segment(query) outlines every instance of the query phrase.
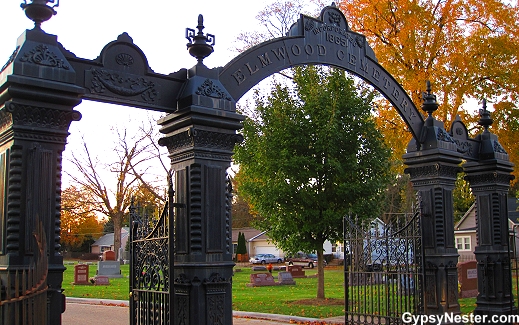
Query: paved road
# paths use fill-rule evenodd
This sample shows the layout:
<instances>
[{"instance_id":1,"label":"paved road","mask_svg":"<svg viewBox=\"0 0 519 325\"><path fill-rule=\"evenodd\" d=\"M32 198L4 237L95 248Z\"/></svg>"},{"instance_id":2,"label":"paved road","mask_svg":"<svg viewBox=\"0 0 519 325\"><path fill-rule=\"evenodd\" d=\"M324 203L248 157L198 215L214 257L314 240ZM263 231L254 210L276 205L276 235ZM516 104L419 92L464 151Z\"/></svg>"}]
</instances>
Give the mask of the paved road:
<instances>
[{"instance_id":1,"label":"paved road","mask_svg":"<svg viewBox=\"0 0 519 325\"><path fill-rule=\"evenodd\" d=\"M62 325L90 325L94 324L113 325L129 325L129 310L127 306L127 302L111 300L107 300L103 301L73 298L67 298L67 305L65 313L62 316ZM276 315L240 312L234 312L233 325L279 325L291 323L291 320L306 322L311 321L316 319ZM326 319L327 324L343 324L344 317L337 317L332 319Z\"/></svg>"}]
</instances>

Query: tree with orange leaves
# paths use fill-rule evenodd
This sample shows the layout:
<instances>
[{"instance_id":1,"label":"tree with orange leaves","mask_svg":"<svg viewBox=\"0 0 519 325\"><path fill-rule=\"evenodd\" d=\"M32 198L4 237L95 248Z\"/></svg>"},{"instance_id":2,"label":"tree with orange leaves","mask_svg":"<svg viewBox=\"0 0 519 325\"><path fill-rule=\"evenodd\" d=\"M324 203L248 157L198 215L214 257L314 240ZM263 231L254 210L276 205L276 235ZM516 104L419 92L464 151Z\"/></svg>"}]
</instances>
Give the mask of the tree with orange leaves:
<instances>
[{"instance_id":1,"label":"tree with orange leaves","mask_svg":"<svg viewBox=\"0 0 519 325\"><path fill-rule=\"evenodd\" d=\"M346 16L352 30L366 35L380 63L398 80L411 96L415 104L419 107L426 80L431 80L441 105L435 116L445 123L447 130L458 113L466 123L477 120L477 107L464 107L469 99L486 99L494 103L494 118L499 123L494 123L493 130L499 137L514 163L519 166L519 151L516 147L519 131L509 119L519 115L517 103L519 96L519 33L519 9L517 4L495 0L342 0L339 6ZM401 130L406 128L395 110L387 108L385 103L381 103L378 115L378 124L398 158L403 152L412 135L402 136ZM509 137L517 140L508 141ZM516 169L516 180L519 175Z\"/></svg>"},{"instance_id":2,"label":"tree with orange leaves","mask_svg":"<svg viewBox=\"0 0 519 325\"><path fill-rule=\"evenodd\" d=\"M64 249L69 250L76 251L80 250L84 243L90 240L95 240L103 235L103 224L97 218L92 206L85 195L86 192L74 186L70 186L62 191L61 202L61 242Z\"/></svg>"}]
</instances>

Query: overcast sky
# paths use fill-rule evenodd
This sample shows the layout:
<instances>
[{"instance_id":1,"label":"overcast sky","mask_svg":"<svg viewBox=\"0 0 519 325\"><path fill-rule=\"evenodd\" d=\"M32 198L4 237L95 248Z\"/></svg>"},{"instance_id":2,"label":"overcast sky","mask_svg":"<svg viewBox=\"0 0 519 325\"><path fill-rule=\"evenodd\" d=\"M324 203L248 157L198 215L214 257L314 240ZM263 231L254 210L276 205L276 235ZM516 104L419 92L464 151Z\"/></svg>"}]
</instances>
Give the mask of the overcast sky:
<instances>
[{"instance_id":1,"label":"overcast sky","mask_svg":"<svg viewBox=\"0 0 519 325\"><path fill-rule=\"evenodd\" d=\"M58 36L58 40L66 49L83 58L94 59L99 55L104 45L116 39L121 33L126 32L132 37L135 44L143 50L152 69L157 73L168 74L183 68L190 68L196 64L196 60L190 56L186 48L185 27L196 29L198 14L204 14L204 32L216 35L215 52L204 60L205 65L212 68L224 65L239 53L232 51L237 35L241 32L258 30L256 14L274 0L257 0L253 1L227 0L222 1L206 0L188 1L154 0L141 1L133 0L110 0L96 1L62 0L56 8L57 14L41 25L44 31ZM137 128L140 120L156 119L161 115L134 108L84 101L76 108L83 116L81 121L72 123L67 147L64 155L66 160L72 151L80 152L83 137L95 156L102 158L105 163L112 162L113 143L117 140L111 128L128 128L130 133ZM28 19L20 6L21 0L2 0L2 20L3 30L1 35L0 62L6 62L16 46L18 37L27 29L32 29L34 23ZM64 169L70 170L71 166L64 161ZM64 178L64 186L68 185L66 176Z\"/></svg>"}]
</instances>

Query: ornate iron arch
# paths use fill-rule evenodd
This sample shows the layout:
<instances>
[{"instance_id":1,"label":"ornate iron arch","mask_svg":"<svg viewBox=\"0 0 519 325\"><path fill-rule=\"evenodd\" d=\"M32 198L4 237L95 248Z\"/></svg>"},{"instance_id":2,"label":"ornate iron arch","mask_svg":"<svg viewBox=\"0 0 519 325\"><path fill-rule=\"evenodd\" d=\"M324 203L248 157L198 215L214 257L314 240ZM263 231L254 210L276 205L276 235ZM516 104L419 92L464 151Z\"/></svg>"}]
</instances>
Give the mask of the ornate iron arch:
<instances>
[{"instance_id":1,"label":"ornate iron arch","mask_svg":"<svg viewBox=\"0 0 519 325\"><path fill-rule=\"evenodd\" d=\"M415 139L419 139L420 134L423 123L423 118L404 89L378 62L373 51L367 42L365 36L351 31L344 15L336 6L332 5L324 8L319 18L315 18L302 15L298 21L292 26L287 36L267 41L249 49L235 58L222 68L219 74L220 81L235 101L239 100L244 94L263 79L284 69L300 65L313 64L329 65L343 69L363 79L379 91L383 96L389 100L404 120Z\"/></svg>"}]
</instances>

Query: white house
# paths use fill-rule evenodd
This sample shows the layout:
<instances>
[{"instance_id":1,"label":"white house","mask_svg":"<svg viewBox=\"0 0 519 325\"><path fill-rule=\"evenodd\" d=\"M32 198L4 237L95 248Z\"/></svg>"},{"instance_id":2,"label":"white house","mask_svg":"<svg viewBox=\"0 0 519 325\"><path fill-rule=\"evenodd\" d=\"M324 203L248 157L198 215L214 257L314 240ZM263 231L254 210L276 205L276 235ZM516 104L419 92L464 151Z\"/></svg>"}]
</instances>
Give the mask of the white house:
<instances>
[{"instance_id":1,"label":"white house","mask_svg":"<svg viewBox=\"0 0 519 325\"><path fill-rule=\"evenodd\" d=\"M460 220L455 225L454 231L455 235L455 242L460 256L459 259L460 262L472 260L475 260L474 249L477 244L476 237L476 215L475 217L476 209L475 204L473 204ZM519 249L519 222L518 224L519 215L517 199L508 197L508 218L509 216L508 224L510 236L510 246L514 253L514 256L518 257Z\"/></svg>"},{"instance_id":2,"label":"white house","mask_svg":"<svg viewBox=\"0 0 519 325\"><path fill-rule=\"evenodd\" d=\"M91 245L91 252L94 253L101 254L105 251L110 250L114 250L114 233L110 233L101 237L97 240ZM128 239L129 241L129 227L122 227L121 232L121 248L125 249Z\"/></svg>"},{"instance_id":3,"label":"white house","mask_svg":"<svg viewBox=\"0 0 519 325\"><path fill-rule=\"evenodd\" d=\"M241 232L245 234L246 243L247 247L247 252L249 256L253 256L259 254L264 254L269 253L284 258L286 254L283 250L279 249L268 237L267 231L262 231L252 228L233 228L232 231L232 240L234 248L236 252L238 233ZM326 241L324 245L324 254L332 254L332 245L330 241Z\"/></svg>"}]
</instances>

